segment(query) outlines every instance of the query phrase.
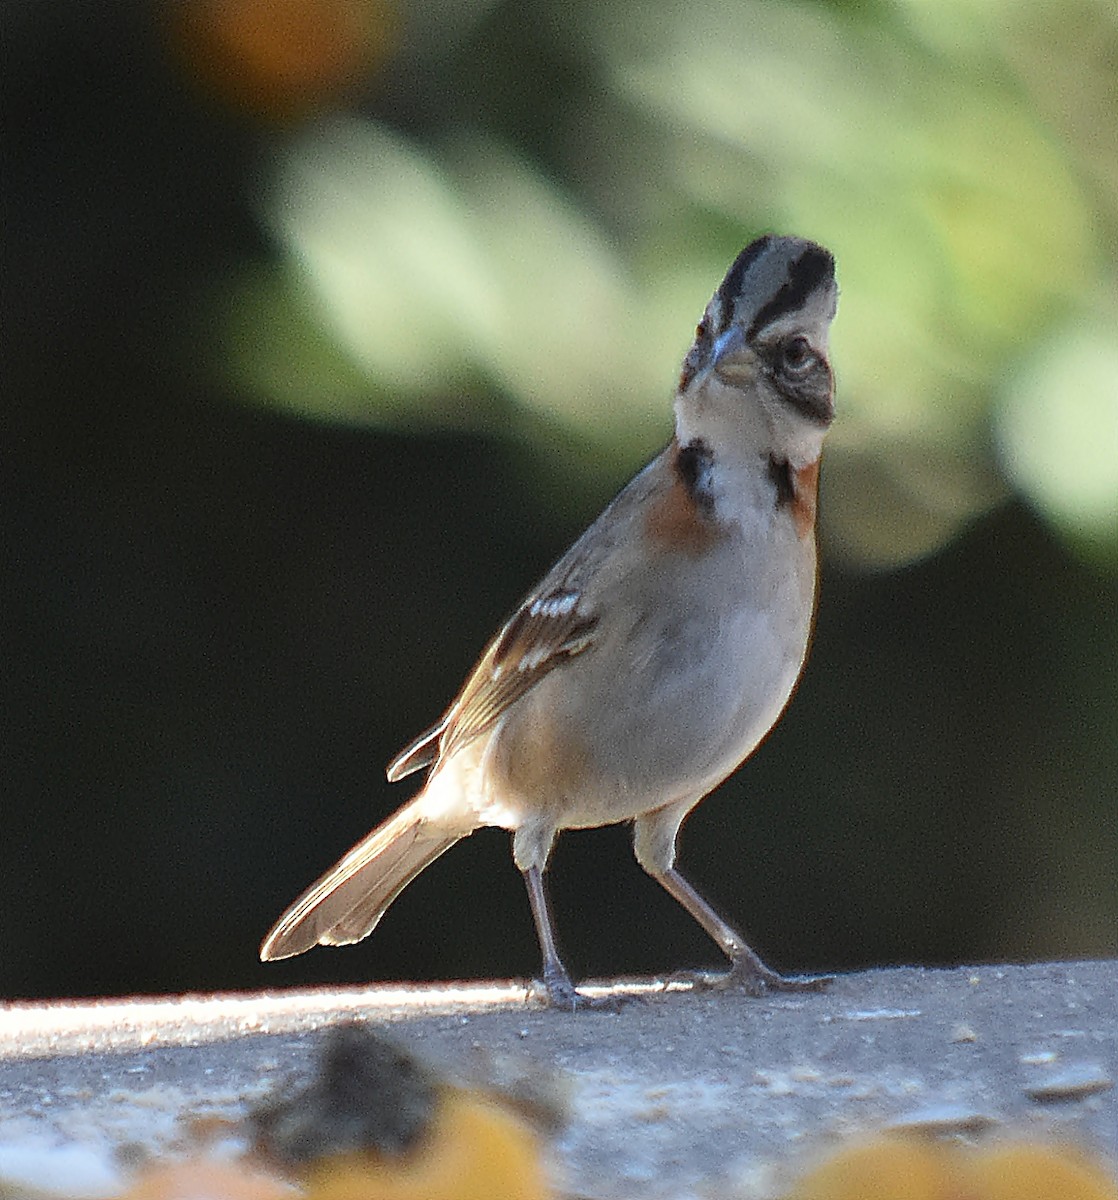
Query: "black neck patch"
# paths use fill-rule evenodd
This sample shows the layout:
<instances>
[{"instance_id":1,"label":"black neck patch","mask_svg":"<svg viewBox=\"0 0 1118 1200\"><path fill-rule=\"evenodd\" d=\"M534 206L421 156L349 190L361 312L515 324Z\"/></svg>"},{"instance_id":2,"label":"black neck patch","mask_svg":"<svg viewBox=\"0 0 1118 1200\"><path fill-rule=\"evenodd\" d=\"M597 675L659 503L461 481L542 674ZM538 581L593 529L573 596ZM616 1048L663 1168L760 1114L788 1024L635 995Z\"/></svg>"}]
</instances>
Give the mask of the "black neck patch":
<instances>
[{"instance_id":1,"label":"black neck patch","mask_svg":"<svg viewBox=\"0 0 1118 1200\"><path fill-rule=\"evenodd\" d=\"M714 457L708 445L702 439L696 439L678 449L673 466L686 492L696 507L709 514L714 512L714 498L712 486L712 472Z\"/></svg>"},{"instance_id":2,"label":"black neck patch","mask_svg":"<svg viewBox=\"0 0 1118 1200\"><path fill-rule=\"evenodd\" d=\"M770 455L768 467L768 474L776 489L776 505L778 509L789 505L795 500L795 489L791 467L788 461Z\"/></svg>"},{"instance_id":3,"label":"black neck patch","mask_svg":"<svg viewBox=\"0 0 1118 1200\"><path fill-rule=\"evenodd\" d=\"M751 342L760 331L777 319L802 307L811 293L824 283L833 278L834 261L831 255L820 247L811 245L789 267L787 280L776 293L757 313L747 333L747 340Z\"/></svg>"}]
</instances>

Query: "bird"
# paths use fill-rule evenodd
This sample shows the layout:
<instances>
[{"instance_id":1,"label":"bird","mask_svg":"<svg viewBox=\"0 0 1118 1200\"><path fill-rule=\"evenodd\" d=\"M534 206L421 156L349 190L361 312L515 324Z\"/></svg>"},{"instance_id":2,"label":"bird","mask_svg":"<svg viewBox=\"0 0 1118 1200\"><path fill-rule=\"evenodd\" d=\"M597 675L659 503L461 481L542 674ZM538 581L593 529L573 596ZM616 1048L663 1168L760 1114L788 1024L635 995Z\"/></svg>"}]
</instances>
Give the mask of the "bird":
<instances>
[{"instance_id":1,"label":"bird","mask_svg":"<svg viewBox=\"0 0 1118 1200\"><path fill-rule=\"evenodd\" d=\"M820 457L835 409L828 341L838 297L833 256L806 238L765 234L740 251L708 304L683 362L674 398L674 431L666 447L626 485L526 597L495 635L440 720L403 749L386 768L390 782L427 771L420 792L359 842L284 911L260 946L262 961L288 958L318 945L347 945L365 939L406 885L446 850L482 826L511 831L513 859L525 882L542 958L542 1002L567 1011L594 1007L597 1000L576 987L559 953L545 875L555 838L561 831L631 822L635 859L700 925L730 961L719 985L753 994L822 988L828 978L785 976L770 968L676 867L678 831L693 808L747 759L779 720L800 678L813 629L817 590L816 514Z\"/></svg>"}]
</instances>

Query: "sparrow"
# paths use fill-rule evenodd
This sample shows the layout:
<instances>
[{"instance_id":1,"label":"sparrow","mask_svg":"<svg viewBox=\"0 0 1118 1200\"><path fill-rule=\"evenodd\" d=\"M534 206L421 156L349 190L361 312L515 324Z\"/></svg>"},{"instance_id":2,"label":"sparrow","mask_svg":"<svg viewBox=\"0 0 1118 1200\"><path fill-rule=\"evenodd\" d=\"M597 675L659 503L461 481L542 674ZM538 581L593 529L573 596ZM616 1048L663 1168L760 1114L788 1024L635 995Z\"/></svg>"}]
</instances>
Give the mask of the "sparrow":
<instances>
[{"instance_id":1,"label":"sparrow","mask_svg":"<svg viewBox=\"0 0 1118 1200\"><path fill-rule=\"evenodd\" d=\"M352 944L366 937L411 879L462 838L487 825L511 830L513 859L524 877L542 956L542 981L548 1003L570 1010L595 1006L575 986L559 954L545 882L549 854L559 831L631 821L636 861L705 929L731 962L722 984L754 993L819 988L826 979L786 977L771 969L675 866L678 831L690 811L748 757L778 721L797 683L807 654L817 597L816 514L820 455L835 409L827 338L838 300L832 255L811 241L767 234L741 251L707 306L682 365L674 403L674 437L613 500L498 630L441 720L402 750L386 769L390 782L426 770L422 790L354 847L285 911L263 941L259 955L265 962L300 954L316 945Z\"/></svg>"}]
</instances>

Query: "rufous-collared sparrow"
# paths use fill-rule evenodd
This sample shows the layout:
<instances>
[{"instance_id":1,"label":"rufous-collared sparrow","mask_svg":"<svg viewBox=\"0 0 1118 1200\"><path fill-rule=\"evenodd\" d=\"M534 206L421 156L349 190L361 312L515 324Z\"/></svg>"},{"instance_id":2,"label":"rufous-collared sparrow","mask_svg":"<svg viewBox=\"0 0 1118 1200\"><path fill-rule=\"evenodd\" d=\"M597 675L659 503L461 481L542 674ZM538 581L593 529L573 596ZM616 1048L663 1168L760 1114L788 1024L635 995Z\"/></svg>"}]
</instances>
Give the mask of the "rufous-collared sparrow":
<instances>
[{"instance_id":1,"label":"rufous-collared sparrow","mask_svg":"<svg viewBox=\"0 0 1118 1200\"><path fill-rule=\"evenodd\" d=\"M283 914L260 947L264 961L293 956L317 945L348 945L367 936L402 889L442 852L483 825L512 830L514 860L525 878L543 958L543 981L550 1003L570 1009L586 1005L559 957L544 883L549 854L558 831L633 821L636 860L694 917L731 960L728 982L753 992L818 987L822 980L786 978L769 969L675 868L677 832L691 809L750 755L780 717L801 673L811 632L816 592L816 501L820 453L833 413L833 380L828 358L828 334L837 299L832 256L801 238L765 236L739 254L706 309L683 365L675 400L675 434L666 448L626 486L529 595L490 643L441 721L402 751L387 768L390 781L428 768L422 791L348 852Z\"/></svg>"}]
</instances>

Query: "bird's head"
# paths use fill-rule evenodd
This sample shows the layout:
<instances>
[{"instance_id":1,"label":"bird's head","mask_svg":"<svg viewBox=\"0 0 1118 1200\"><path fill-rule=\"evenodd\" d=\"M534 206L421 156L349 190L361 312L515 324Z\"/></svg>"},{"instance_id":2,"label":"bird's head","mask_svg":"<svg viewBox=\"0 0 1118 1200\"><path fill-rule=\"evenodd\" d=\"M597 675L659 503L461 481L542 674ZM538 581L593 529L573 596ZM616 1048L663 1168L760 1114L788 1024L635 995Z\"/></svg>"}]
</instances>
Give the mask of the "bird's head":
<instances>
[{"instance_id":1,"label":"bird's head","mask_svg":"<svg viewBox=\"0 0 1118 1200\"><path fill-rule=\"evenodd\" d=\"M716 452L777 454L798 466L817 460L834 413L833 379L828 357L828 333L838 303L833 258L824 248L800 238L768 236L758 239L740 253L708 305L683 364L676 401L677 437L682 445L698 438L713 444Z\"/></svg>"}]
</instances>

